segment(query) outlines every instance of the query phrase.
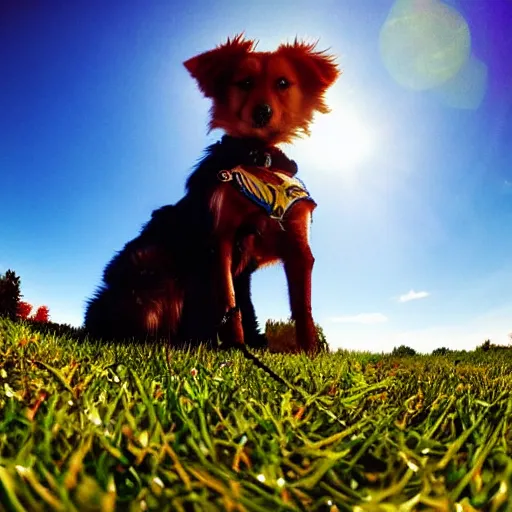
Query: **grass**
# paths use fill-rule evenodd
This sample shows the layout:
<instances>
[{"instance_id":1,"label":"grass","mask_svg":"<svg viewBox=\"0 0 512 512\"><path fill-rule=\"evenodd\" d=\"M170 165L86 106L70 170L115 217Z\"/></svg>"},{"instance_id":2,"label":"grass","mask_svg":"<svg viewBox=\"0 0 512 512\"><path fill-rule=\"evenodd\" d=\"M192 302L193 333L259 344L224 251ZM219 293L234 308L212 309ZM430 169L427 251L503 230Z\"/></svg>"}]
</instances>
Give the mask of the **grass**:
<instances>
[{"instance_id":1,"label":"grass","mask_svg":"<svg viewBox=\"0 0 512 512\"><path fill-rule=\"evenodd\" d=\"M512 356L509 351L461 353L444 357L420 356L405 358L349 352L325 354L312 361L303 356L262 353L261 359L294 387L295 391L275 382L237 352L214 353L201 348L191 351L171 351L169 363L164 348L147 345L117 346L38 333L33 326L0 320L0 510L21 511L199 510L266 511L271 510L346 511L484 510L494 512L511 510L512 451Z\"/></svg>"}]
</instances>

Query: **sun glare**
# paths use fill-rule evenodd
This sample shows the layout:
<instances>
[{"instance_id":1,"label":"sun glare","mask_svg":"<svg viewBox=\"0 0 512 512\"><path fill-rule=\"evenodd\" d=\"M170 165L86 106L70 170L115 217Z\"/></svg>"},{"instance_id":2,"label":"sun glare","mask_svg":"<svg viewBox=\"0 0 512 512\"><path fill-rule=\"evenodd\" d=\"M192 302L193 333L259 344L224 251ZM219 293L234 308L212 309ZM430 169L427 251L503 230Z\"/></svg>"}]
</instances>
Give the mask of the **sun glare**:
<instances>
[{"instance_id":1,"label":"sun glare","mask_svg":"<svg viewBox=\"0 0 512 512\"><path fill-rule=\"evenodd\" d=\"M296 155L301 163L301 167L312 166L317 170L332 173L355 173L361 165L367 162L372 156L374 148L374 135L370 126L363 113L358 110L347 98L341 100L339 90L331 94L327 93L327 103L332 110L329 114L317 115L311 130L311 136L306 138L297 145Z\"/></svg>"}]
</instances>

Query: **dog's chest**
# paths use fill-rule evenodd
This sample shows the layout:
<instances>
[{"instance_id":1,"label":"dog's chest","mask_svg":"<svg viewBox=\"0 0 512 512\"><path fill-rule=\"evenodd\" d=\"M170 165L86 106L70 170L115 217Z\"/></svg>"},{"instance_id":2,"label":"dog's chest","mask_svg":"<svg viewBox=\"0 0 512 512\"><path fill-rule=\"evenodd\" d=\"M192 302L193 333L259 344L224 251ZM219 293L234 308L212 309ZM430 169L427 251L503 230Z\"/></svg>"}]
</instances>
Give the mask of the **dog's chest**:
<instances>
[{"instance_id":1,"label":"dog's chest","mask_svg":"<svg viewBox=\"0 0 512 512\"><path fill-rule=\"evenodd\" d=\"M264 266L279 261L279 241L283 233L279 221L269 218L265 213L261 212L257 218L253 218L249 221L242 225L235 237L235 251L234 256L235 274L240 273L251 262L258 267Z\"/></svg>"}]
</instances>

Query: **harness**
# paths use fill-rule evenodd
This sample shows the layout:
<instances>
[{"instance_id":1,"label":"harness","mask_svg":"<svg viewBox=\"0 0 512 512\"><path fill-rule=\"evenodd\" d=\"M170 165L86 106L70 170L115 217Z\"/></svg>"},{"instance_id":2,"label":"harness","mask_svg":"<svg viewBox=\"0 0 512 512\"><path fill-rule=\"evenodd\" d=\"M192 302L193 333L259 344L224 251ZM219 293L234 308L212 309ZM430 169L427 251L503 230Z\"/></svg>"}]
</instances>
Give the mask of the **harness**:
<instances>
[{"instance_id":1,"label":"harness","mask_svg":"<svg viewBox=\"0 0 512 512\"><path fill-rule=\"evenodd\" d=\"M302 181L295 177L291 177L278 171L272 171L265 167L254 167L250 170L240 166L238 166L230 170L223 170L218 173L218 179L223 182L232 182L236 189L240 191L243 195L256 204L264 209L271 218L282 221L284 216L291 206L300 200L305 200L314 201Z\"/></svg>"}]
</instances>

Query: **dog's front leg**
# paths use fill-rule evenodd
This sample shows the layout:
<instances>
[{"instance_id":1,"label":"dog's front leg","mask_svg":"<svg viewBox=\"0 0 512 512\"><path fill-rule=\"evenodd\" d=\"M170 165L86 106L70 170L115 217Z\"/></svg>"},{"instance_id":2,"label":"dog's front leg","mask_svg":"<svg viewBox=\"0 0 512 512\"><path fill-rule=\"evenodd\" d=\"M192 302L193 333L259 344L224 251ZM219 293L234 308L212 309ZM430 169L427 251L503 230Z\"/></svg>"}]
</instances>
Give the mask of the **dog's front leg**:
<instances>
[{"instance_id":1,"label":"dog's front leg","mask_svg":"<svg viewBox=\"0 0 512 512\"><path fill-rule=\"evenodd\" d=\"M235 290L233 281L232 266L233 242L228 239L220 239L218 246L216 265L216 293L218 300L219 310L221 317L221 325L219 331L219 335L222 342L229 346L236 346L244 343L244 337L242 324L241 313L236 306Z\"/></svg>"},{"instance_id":2,"label":"dog's front leg","mask_svg":"<svg viewBox=\"0 0 512 512\"><path fill-rule=\"evenodd\" d=\"M294 206L294 216L285 225L283 251L282 257L285 269L288 285L292 318L295 322L297 343L300 350L312 355L316 354L318 350L318 344L315 325L312 315L311 296L311 287L314 258L309 243L309 226L311 219L311 212L307 203L303 202Z\"/></svg>"},{"instance_id":3,"label":"dog's front leg","mask_svg":"<svg viewBox=\"0 0 512 512\"><path fill-rule=\"evenodd\" d=\"M318 351L316 332L314 322L312 315L311 296L311 281L314 258L309 247L298 247L295 255L290 255L284 260L284 265L288 283L290 300L291 314L292 318L295 322L296 332L296 338L299 349L313 355Z\"/></svg>"}]
</instances>

